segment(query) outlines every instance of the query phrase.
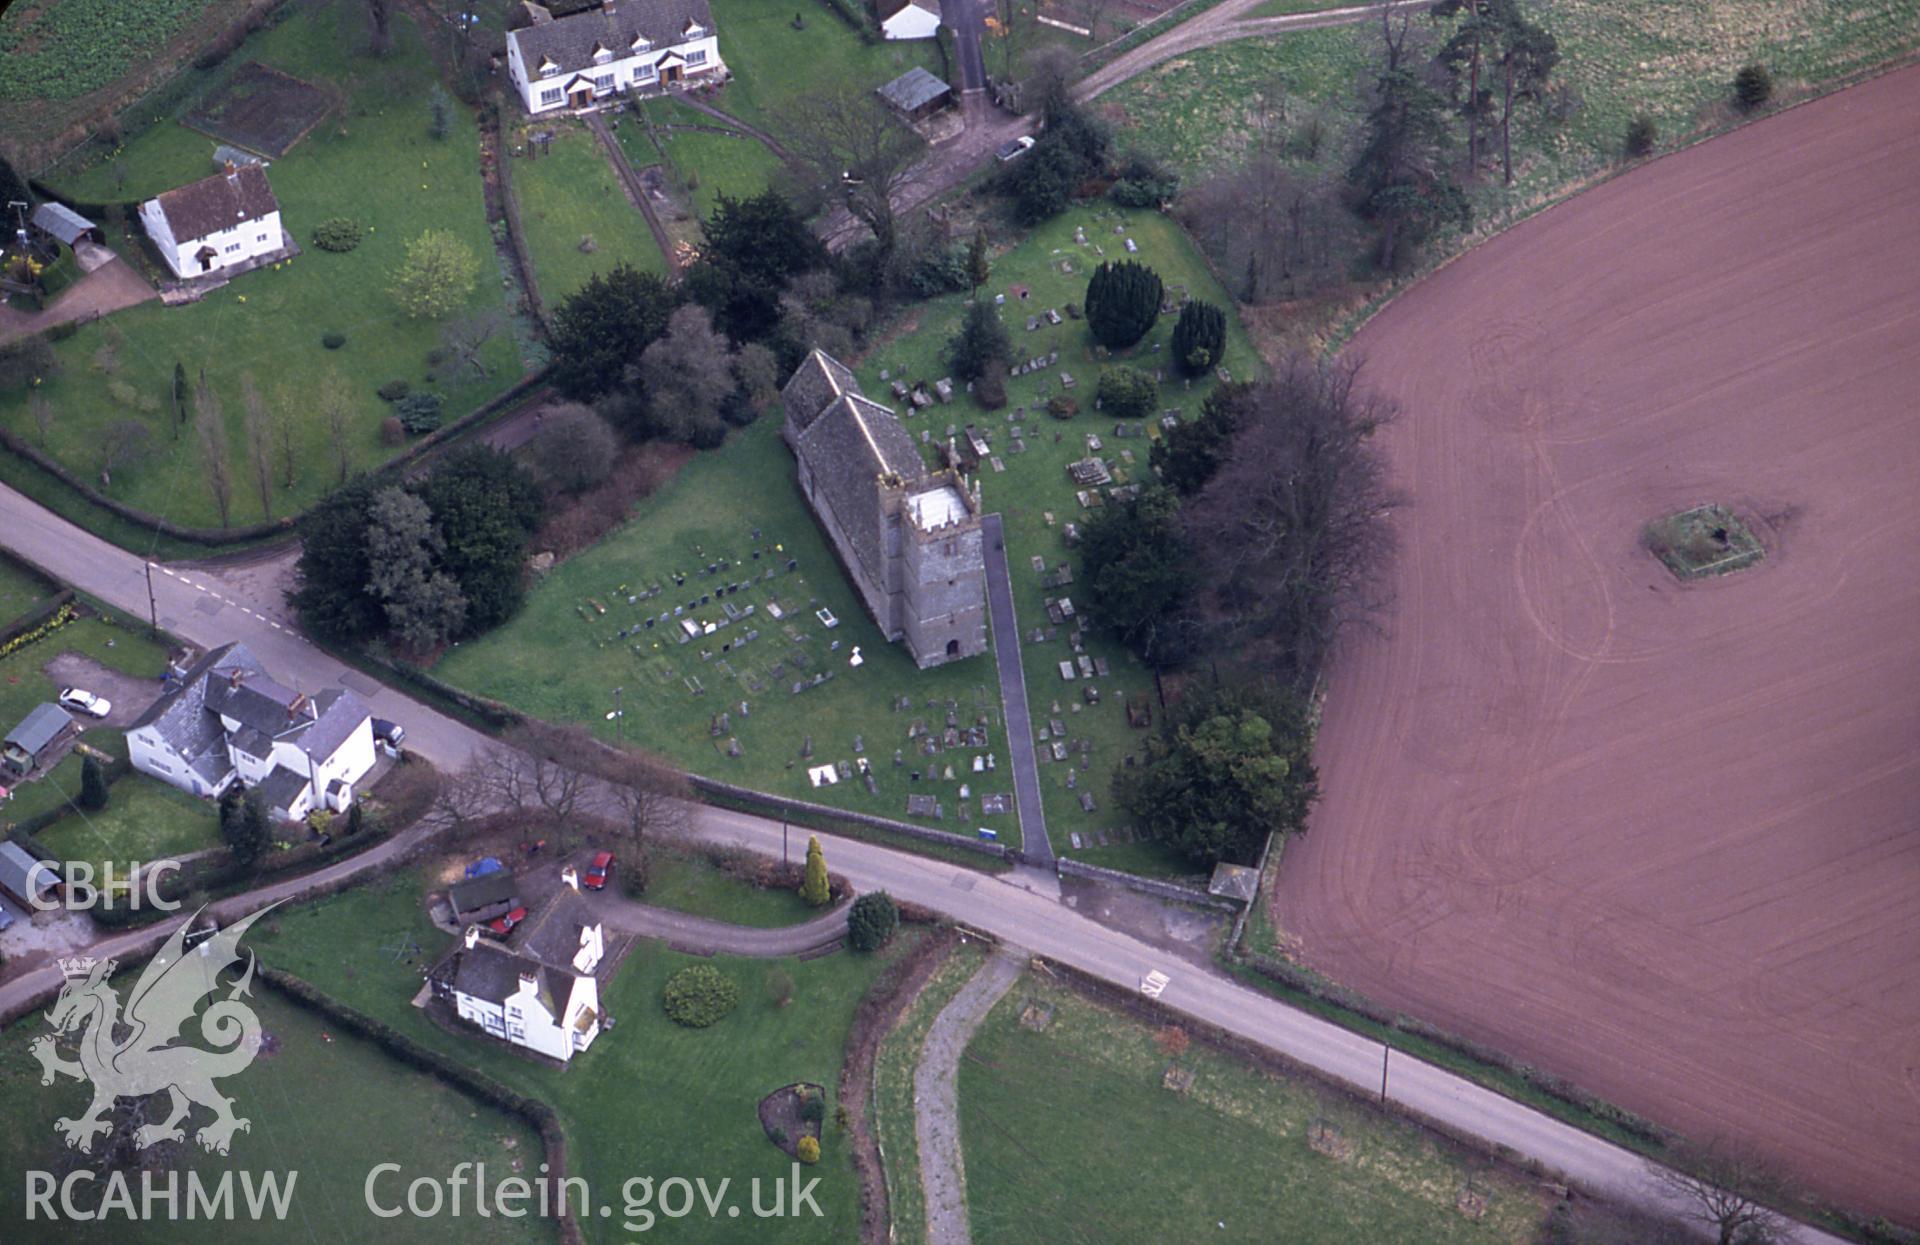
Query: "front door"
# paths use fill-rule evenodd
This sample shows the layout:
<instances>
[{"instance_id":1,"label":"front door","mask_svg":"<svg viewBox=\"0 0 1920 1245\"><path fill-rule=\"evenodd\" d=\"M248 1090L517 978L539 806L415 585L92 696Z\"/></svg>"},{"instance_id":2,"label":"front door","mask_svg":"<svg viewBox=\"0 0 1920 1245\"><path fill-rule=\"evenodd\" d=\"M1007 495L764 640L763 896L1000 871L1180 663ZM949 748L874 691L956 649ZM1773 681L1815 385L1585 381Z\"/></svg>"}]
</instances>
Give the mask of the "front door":
<instances>
[{"instance_id":1,"label":"front door","mask_svg":"<svg viewBox=\"0 0 1920 1245\"><path fill-rule=\"evenodd\" d=\"M589 86L583 86L576 89L570 94L569 101L572 108L581 109L591 107L594 96L593 88Z\"/></svg>"},{"instance_id":2,"label":"front door","mask_svg":"<svg viewBox=\"0 0 1920 1245\"><path fill-rule=\"evenodd\" d=\"M681 65L669 65L662 72L662 77L665 82L671 84L681 82L684 74Z\"/></svg>"}]
</instances>

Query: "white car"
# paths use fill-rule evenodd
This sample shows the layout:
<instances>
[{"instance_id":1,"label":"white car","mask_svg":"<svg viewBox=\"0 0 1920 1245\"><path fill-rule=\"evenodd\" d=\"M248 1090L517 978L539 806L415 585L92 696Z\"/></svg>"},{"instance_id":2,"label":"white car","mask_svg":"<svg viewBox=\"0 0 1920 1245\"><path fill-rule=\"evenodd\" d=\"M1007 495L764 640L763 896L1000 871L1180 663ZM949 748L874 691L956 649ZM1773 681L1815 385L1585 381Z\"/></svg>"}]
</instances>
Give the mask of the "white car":
<instances>
[{"instance_id":1,"label":"white car","mask_svg":"<svg viewBox=\"0 0 1920 1245\"><path fill-rule=\"evenodd\" d=\"M1020 136L999 147L995 154L997 160L1001 162L1011 161L1032 148L1037 140L1031 136Z\"/></svg>"},{"instance_id":2,"label":"white car","mask_svg":"<svg viewBox=\"0 0 1920 1245\"><path fill-rule=\"evenodd\" d=\"M65 688L59 693L58 700L59 704L70 711L84 714L97 718L105 718L111 713L112 707L111 702L90 692L77 688Z\"/></svg>"}]
</instances>

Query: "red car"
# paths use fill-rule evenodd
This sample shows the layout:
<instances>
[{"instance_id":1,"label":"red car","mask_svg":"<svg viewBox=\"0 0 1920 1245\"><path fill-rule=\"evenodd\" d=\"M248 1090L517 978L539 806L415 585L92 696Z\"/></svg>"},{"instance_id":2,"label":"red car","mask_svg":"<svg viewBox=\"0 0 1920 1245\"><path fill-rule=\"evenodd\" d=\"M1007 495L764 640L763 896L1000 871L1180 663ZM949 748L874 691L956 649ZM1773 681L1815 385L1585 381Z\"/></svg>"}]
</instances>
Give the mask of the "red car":
<instances>
[{"instance_id":1,"label":"red car","mask_svg":"<svg viewBox=\"0 0 1920 1245\"><path fill-rule=\"evenodd\" d=\"M614 863L614 855L609 851L600 851L593 859L582 880L584 887L590 890L602 890L607 885Z\"/></svg>"},{"instance_id":2,"label":"red car","mask_svg":"<svg viewBox=\"0 0 1920 1245\"><path fill-rule=\"evenodd\" d=\"M514 908L506 914L487 923L486 929L497 936L504 937L528 916L528 909L524 906Z\"/></svg>"}]
</instances>

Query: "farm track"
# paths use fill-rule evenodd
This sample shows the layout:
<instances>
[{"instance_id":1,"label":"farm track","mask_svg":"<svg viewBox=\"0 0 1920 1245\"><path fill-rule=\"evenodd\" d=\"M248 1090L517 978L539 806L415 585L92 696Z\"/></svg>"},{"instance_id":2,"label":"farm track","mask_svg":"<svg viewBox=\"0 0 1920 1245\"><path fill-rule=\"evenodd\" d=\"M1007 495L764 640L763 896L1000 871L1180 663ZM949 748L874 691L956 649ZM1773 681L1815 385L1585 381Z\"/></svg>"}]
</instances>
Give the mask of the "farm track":
<instances>
[{"instance_id":1,"label":"farm track","mask_svg":"<svg viewBox=\"0 0 1920 1245\"><path fill-rule=\"evenodd\" d=\"M1361 330L1350 348L1405 414L1383 437L1398 482L1411 497L1384 632L1354 638L1333 675L1318 755L1325 798L1306 837L1289 850L1273 913L1315 968L1387 1005L1492 1045L1689 1135L1750 1141L1821 1195L1864 1212L1920 1222L1920 841L1911 830L1920 790L1920 666L1912 658L1920 600L1920 551L1911 540L1920 444L1910 398L1920 377L1920 313L1910 277L1920 259L1909 206L1920 191L1920 69L1906 69L1789 111L1619 178L1493 239L1412 288ZM1768 558L1754 570L1682 586L1638 542L1645 523L1707 501L1723 501L1759 527Z\"/></svg>"}]
</instances>

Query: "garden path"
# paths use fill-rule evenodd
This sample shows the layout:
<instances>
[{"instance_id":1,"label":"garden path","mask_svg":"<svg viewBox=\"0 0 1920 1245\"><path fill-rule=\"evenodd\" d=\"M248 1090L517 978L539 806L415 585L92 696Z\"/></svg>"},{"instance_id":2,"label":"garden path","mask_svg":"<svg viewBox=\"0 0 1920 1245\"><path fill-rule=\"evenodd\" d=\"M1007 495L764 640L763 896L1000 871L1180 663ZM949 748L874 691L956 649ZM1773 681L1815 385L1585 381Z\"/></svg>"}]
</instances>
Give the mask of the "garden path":
<instances>
[{"instance_id":1,"label":"garden path","mask_svg":"<svg viewBox=\"0 0 1920 1245\"><path fill-rule=\"evenodd\" d=\"M971 1245L957 1102L958 1065L974 1032L1022 973L1027 953L1004 945L940 1012L929 1029L915 1075L916 1132L931 1245Z\"/></svg>"}]
</instances>

